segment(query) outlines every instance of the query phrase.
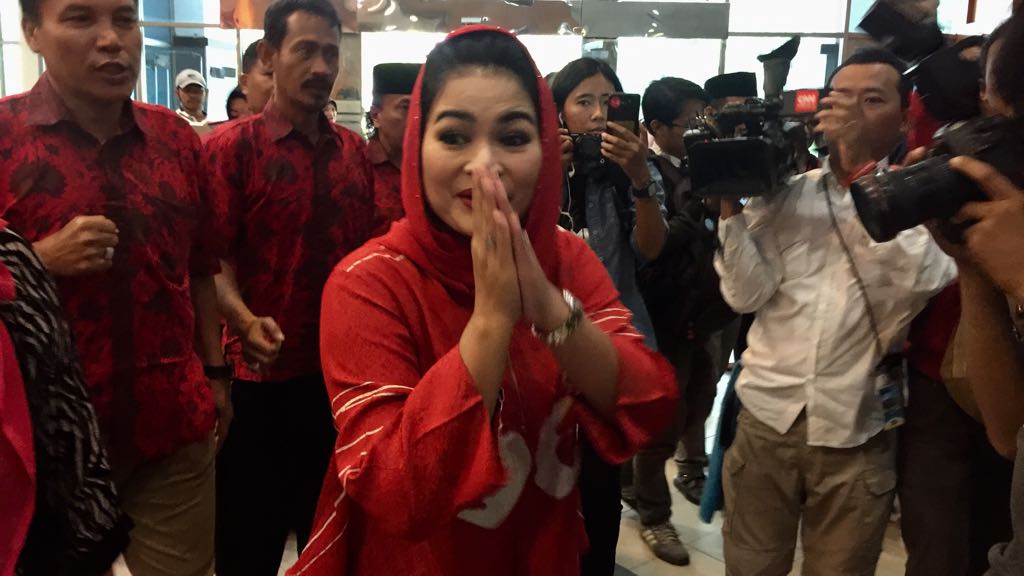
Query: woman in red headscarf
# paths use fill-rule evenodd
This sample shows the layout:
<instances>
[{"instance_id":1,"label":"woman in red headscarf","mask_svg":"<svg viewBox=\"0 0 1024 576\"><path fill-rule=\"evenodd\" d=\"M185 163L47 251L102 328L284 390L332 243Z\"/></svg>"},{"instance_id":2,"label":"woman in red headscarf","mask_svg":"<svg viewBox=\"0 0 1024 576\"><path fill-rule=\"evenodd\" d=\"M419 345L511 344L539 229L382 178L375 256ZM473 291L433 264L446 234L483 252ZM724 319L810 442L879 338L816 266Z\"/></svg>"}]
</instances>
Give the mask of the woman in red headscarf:
<instances>
[{"instance_id":1,"label":"woman in red headscarf","mask_svg":"<svg viewBox=\"0 0 1024 576\"><path fill-rule=\"evenodd\" d=\"M403 201L407 216L381 237L348 256L335 270L324 289L320 351L339 435L310 541L290 575L576 575L586 542L576 488L578 427L583 427L605 459L622 462L670 421L675 391L670 366L645 348L601 263L582 240L556 228L561 190L560 143L553 99L524 47L511 35L483 26L456 31L430 53L414 92L405 144L403 172Z\"/></svg>"}]
</instances>

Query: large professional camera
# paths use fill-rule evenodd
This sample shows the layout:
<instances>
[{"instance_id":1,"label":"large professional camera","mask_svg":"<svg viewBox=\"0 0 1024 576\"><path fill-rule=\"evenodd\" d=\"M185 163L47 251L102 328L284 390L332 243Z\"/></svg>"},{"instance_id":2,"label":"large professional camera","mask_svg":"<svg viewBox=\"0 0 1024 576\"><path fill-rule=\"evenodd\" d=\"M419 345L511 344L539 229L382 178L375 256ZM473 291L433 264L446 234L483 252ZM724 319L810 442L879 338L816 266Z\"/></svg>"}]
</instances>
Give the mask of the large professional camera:
<instances>
[{"instance_id":1,"label":"large professional camera","mask_svg":"<svg viewBox=\"0 0 1024 576\"><path fill-rule=\"evenodd\" d=\"M1024 122L999 116L978 118L949 125L937 133L935 146L927 159L917 164L896 171L867 176L857 180L851 187L851 193L860 218L866 230L875 241L884 242L893 239L899 232L916 226L932 219L947 219L955 214L965 202L985 199L985 195L972 180L949 167L948 161L955 156L970 156L990 164L1020 187L1024 184Z\"/></svg>"},{"instance_id":2,"label":"large professional camera","mask_svg":"<svg viewBox=\"0 0 1024 576\"><path fill-rule=\"evenodd\" d=\"M696 119L684 137L688 156L692 188L695 194L704 196L744 197L769 195L777 191L789 177L802 170L808 157L808 129L802 118L816 113L822 93L817 90L802 90L782 94L769 100L751 98L742 103L727 106L713 116Z\"/></svg>"}]
</instances>

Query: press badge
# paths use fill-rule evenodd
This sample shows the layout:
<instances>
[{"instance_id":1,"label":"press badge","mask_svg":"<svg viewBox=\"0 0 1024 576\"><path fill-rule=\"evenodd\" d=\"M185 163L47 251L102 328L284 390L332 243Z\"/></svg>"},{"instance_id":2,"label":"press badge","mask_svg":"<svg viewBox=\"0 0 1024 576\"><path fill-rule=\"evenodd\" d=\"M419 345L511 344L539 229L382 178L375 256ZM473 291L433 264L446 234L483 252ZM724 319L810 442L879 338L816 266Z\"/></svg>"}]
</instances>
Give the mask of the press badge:
<instances>
[{"instance_id":1,"label":"press badge","mask_svg":"<svg viewBox=\"0 0 1024 576\"><path fill-rule=\"evenodd\" d=\"M906 359L901 355L889 355L882 360L873 373L874 384L881 401L883 412L884 430L892 430L905 424L904 405L904 392L907 381L907 368Z\"/></svg>"}]
</instances>

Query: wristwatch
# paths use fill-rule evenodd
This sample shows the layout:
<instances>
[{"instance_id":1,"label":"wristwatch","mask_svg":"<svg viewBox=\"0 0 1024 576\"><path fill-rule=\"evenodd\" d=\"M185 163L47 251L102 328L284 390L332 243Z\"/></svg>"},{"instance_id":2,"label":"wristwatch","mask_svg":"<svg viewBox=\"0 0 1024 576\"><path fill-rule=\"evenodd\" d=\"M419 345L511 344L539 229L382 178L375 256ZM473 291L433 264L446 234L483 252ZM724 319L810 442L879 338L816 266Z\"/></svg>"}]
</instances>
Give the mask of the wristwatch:
<instances>
[{"instance_id":1,"label":"wristwatch","mask_svg":"<svg viewBox=\"0 0 1024 576\"><path fill-rule=\"evenodd\" d=\"M639 189L632 186L630 187L632 196L637 199L647 199L653 197L655 194L655 182L652 178L645 187Z\"/></svg>"},{"instance_id":2,"label":"wristwatch","mask_svg":"<svg viewBox=\"0 0 1024 576\"><path fill-rule=\"evenodd\" d=\"M540 332L535 324L531 328L532 334L551 347L557 347L564 343L575 331L581 323L584 313L583 307L576 297L570 291L562 289L562 293L563 299L570 309L570 314L567 320L560 326L549 332Z\"/></svg>"},{"instance_id":3,"label":"wristwatch","mask_svg":"<svg viewBox=\"0 0 1024 576\"><path fill-rule=\"evenodd\" d=\"M216 366L204 365L203 369L205 377L209 380L231 380L234 376L233 366L229 363L225 363L224 365Z\"/></svg>"}]
</instances>

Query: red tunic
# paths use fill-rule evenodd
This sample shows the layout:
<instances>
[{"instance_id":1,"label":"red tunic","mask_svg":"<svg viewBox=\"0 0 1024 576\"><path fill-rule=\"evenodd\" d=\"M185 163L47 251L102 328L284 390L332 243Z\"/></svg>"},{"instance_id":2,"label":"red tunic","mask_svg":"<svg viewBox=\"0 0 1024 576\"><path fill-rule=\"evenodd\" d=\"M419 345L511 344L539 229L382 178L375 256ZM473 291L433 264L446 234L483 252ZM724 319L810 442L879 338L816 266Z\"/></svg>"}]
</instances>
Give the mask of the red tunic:
<instances>
[{"instance_id":1,"label":"red tunic","mask_svg":"<svg viewBox=\"0 0 1024 576\"><path fill-rule=\"evenodd\" d=\"M582 239L556 228L562 180L557 125L551 95L540 81L541 139L545 160L525 223L548 279L578 296L589 318L610 336L618 357L617 401L612 417L601 419L582 398L567 391L555 355L522 324L514 330L498 408L490 418L457 346L473 309L473 274L467 239L432 224L421 197L419 154L406 154L403 166L403 197L407 218L342 261L328 281L322 302L321 349L325 377L339 435L310 541L290 575L385 575L576 575L586 543L576 484L579 462L577 438L584 430L604 459L621 463L666 426L673 415L676 390L670 365L644 345L602 264ZM414 92L405 151L419 151L419 86ZM467 27L454 34L472 33L481 27Z\"/></svg>"}]
</instances>

